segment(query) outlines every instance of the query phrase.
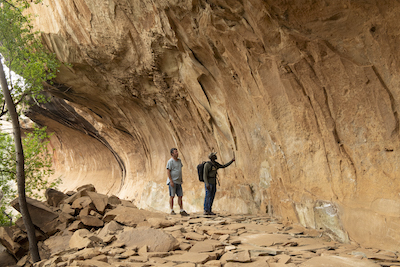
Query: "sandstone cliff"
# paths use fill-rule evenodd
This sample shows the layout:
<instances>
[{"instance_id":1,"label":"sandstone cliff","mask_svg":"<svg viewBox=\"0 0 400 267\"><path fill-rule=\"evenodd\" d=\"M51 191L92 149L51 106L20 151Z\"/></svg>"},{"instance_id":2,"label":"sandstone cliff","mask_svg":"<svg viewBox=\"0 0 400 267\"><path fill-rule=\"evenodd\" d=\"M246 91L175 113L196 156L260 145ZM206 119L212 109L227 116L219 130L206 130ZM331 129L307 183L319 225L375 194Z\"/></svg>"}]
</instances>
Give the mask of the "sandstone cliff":
<instances>
[{"instance_id":1,"label":"sandstone cliff","mask_svg":"<svg viewBox=\"0 0 400 267\"><path fill-rule=\"evenodd\" d=\"M70 0L45 0L43 4L32 7L32 12L38 15L35 24L43 34L43 42L64 62L73 65L62 67L54 85L46 88L54 101L45 106L32 108L29 116L56 133L51 141L57 176L63 176L65 189L73 189L85 183L93 183L100 192L134 200L139 207L168 211L165 165L172 147L177 147L184 164L184 205L188 211L202 210L203 186L197 181L195 166L213 150L218 152L220 162L227 162L236 154L236 163L220 172L221 181L215 205L215 210L247 213L266 212L269 205L273 214L313 228L324 228L341 241L354 240L364 245L397 250L399 243L400 206L398 177L399 173L399 104L400 99L399 52L400 4L396 1L378 1L182 0L122 0L118 1Z\"/></svg>"}]
</instances>

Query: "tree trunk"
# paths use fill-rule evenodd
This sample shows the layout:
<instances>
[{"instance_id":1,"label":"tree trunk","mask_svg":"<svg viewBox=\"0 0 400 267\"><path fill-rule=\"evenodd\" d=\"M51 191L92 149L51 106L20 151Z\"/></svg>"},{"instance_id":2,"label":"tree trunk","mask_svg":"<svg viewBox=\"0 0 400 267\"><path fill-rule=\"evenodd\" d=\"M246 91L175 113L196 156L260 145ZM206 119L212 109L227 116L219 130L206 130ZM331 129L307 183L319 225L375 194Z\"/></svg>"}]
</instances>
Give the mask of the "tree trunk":
<instances>
[{"instance_id":1,"label":"tree trunk","mask_svg":"<svg viewBox=\"0 0 400 267\"><path fill-rule=\"evenodd\" d=\"M12 120L14 140L15 144L16 158L17 166L16 164L17 178L18 198L19 202L20 210L27 232L29 244L29 248L33 262L37 262L40 261L40 257L35 234L35 229L30 216L26 200L25 187L24 155L23 150L21 138L21 134L18 114L17 114L15 106L9 90L0 56L0 80L2 89L6 104Z\"/></svg>"}]
</instances>

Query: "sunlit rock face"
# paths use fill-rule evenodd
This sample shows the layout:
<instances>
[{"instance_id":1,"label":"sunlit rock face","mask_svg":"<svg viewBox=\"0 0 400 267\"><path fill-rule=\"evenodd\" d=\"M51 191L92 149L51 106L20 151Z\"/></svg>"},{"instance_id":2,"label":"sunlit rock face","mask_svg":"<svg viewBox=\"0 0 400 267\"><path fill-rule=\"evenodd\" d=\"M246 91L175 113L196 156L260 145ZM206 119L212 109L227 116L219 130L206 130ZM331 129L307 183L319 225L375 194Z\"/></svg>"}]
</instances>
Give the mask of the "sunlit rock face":
<instances>
[{"instance_id":1,"label":"sunlit rock face","mask_svg":"<svg viewBox=\"0 0 400 267\"><path fill-rule=\"evenodd\" d=\"M400 95L399 56L400 4L395 1L340 1L220 0L144 1L46 0L42 4L32 7L37 28L43 32L43 42L62 61L73 65L62 67L54 85L47 88L53 99L49 105L32 109L29 116L55 132L51 142L54 152L55 177L63 177L65 191L90 182L101 192L135 200L139 207L168 212L168 193L165 168L171 147L177 147L184 165L184 208L190 212L201 211L204 193L203 184L197 180L196 166L213 150L217 151L220 163L228 162L235 154L236 162L220 172L220 184L214 206L216 211L243 213L269 212L308 227L326 229L333 237L343 241L353 240L367 246L397 250L400 240L399 158L399 107Z\"/></svg>"}]
</instances>

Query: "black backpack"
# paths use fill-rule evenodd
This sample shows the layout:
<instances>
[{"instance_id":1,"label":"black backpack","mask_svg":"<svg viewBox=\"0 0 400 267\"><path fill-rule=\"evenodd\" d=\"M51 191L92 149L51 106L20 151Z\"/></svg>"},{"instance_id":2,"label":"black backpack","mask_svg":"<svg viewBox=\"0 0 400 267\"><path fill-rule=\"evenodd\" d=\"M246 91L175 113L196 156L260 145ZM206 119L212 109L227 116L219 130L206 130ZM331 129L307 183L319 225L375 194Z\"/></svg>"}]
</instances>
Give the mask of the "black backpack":
<instances>
[{"instance_id":1,"label":"black backpack","mask_svg":"<svg viewBox=\"0 0 400 267\"><path fill-rule=\"evenodd\" d=\"M204 167L205 163L209 162L207 161L203 161L203 162L198 165L197 164L198 177L200 182L204 182L203 174L204 172Z\"/></svg>"}]
</instances>

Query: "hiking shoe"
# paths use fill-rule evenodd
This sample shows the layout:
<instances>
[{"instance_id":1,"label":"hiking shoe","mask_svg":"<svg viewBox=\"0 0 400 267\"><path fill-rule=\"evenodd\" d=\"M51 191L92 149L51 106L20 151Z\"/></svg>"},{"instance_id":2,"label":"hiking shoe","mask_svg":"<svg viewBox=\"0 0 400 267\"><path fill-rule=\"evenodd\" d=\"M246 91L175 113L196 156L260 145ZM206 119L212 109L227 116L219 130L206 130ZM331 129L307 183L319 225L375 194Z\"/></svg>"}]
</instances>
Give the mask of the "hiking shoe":
<instances>
[{"instance_id":1,"label":"hiking shoe","mask_svg":"<svg viewBox=\"0 0 400 267\"><path fill-rule=\"evenodd\" d=\"M175 215L177 214L173 211L171 211L170 215Z\"/></svg>"},{"instance_id":2,"label":"hiking shoe","mask_svg":"<svg viewBox=\"0 0 400 267\"><path fill-rule=\"evenodd\" d=\"M204 211L203 214L204 215L209 215L209 212L208 211Z\"/></svg>"},{"instance_id":3,"label":"hiking shoe","mask_svg":"<svg viewBox=\"0 0 400 267\"><path fill-rule=\"evenodd\" d=\"M216 215L216 214L210 211L209 213L208 211L208 215Z\"/></svg>"},{"instance_id":4,"label":"hiking shoe","mask_svg":"<svg viewBox=\"0 0 400 267\"><path fill-rule=\"evenodd\" d=\"M182 216L189 216L189 214L185 211L181 211L180 214Z\"/></svg>"}]
</instances>

